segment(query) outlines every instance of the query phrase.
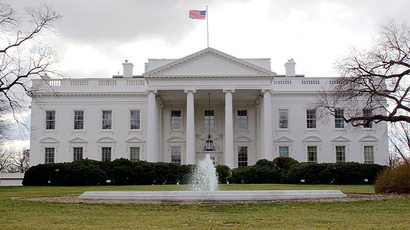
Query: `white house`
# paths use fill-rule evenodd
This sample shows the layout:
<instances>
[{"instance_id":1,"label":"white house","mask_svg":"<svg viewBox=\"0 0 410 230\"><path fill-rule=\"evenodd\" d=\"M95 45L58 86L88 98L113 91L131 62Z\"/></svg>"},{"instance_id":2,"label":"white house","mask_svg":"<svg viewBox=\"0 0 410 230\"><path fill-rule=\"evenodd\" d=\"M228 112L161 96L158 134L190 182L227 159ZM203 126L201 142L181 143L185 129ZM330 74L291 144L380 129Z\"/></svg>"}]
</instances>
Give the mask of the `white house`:
<instances>
[{"instance_id":1,"label":"white house","mask_svg":"<svg viewBox=\"0 0 410 230\"><path fill-rule=\"evenodd\" d=\"M100 160L112 160L118 158L127 158L133 160L146 160L152 162L175 162L183 164L194 164L206 154L210 154L215 163L235 167L255 164L258 159L273 159L279 156L289 156L301 162L359 162L383 164L388 163L387 130L386 123L373 124L365 128L354 128L337 118L329 116L320 116L312 106L317 100L320 92L339 83L337 78L314 78L295 75L295 62L291 59L286 64L286 75L278 75L270 70L270 58L250 59L240 59L211 48L210 47L180 59L149 59L145 66L145 73L141 76L132 76L133 63L124 62L124 75L117 75L112 78L95 78L91 79L79 78L55 80L33 80L32 90L31 165L50 162L68 162L81 158ZM208 138L212 141L213 146L205 146Z\"/></svg>"}]
</instances>

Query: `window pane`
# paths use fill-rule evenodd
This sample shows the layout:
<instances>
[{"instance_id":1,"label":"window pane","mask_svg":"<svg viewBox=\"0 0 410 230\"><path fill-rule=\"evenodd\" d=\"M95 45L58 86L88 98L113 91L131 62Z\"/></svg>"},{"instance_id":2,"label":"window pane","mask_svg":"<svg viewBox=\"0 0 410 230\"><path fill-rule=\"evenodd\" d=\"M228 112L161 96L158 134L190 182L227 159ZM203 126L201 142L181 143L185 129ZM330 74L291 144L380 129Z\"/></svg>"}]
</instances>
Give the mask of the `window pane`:
<instances>
[{"instance_id":1,"label":"window pane","mask_svg":"<svg viewBox=\"0 0 410 230\"><path fill-rule=\"evenodd\" d=\"M102 147L102 161L111 161L111 147Z\"/></svg>"},{"instance_id":2,"label":"window pane","mask_svg":"<svg viewBox=\"0 0 410 230\"><path fill-rule=\"evenodd\" d=\"M245 146L241 147L238 147L238 167L244 167L248 165L247 163L248 159L248 154L247 147Z\"/></svg>"},{"instance_id":3,"label":"window pane","mask_svg":"<svg viewBox=\"0 0 410 230\"><path fill-rule=\"evenodd\" d=\"M336 146L336 162L345 162L345 146Z\"/></svg>"},{"instance_id":4,"label":"window pane","mask_svg":"<svg viewBox=\"0 0 410 230\"><path fill-rule=\"evenodd\" d=\"M102 111L102 129L111 129L112 127L112 111L110 110L108 111Z\"/></svg>"},{"instance_id":5,"label":"window pane","mask_svg":"<svg viewBox=\"0 0 410 230\"><path fill-rule=\"evenodd\" d=\"M171 146L171 162L174 163L181 164L181 146Z\"/></svg>"},{"instance_id":6,"label":"window pane","mask_svg":"<svg viewBox=\"0 0 410 230\"><path fill-rule=\"evenodd\" d=\"M335 112L335 128L344 128L344 119L343 121L344 114L344 110L342 109L336 109Z\"/></svg>"},{"instance_id":7,"label":"window pane","mask_svg":"<svg viewBox=\"0 0 410 230\"><path fill-rule=\"evenodd\" d=\"M74 129L79 130L83 129L84 127L84 111L80 110L82 111L74 111Z\"/></svg>"},{"instance_id":8,"label":"window pane","mask_svg":"<svg viewBox=\"0 0 410 230\"><path fill-rule=\"evenodd\" d=\"M55 152L55 148L45 148L45 163L52 163L54 162Z\"/></svg>"},{"instance_id":9,"label":"window pane","mask_svg":"<svg viewBox=\"0 0 410 230\"><path fill-rule=\"evenodd\" d=\"M131 125L130 129L140 129L140 110L131 110L130 113L130 127Z\"/></svg>"},{"instance_id":10,"label":"window pane","mask_svg":"<svg viewBox=\"0 0 410 230\"><path fill-rule=\"evenodd\" d=\"M287 146L279 146L279 156L282 157L289 157L289 147Z\"/></svg>"},{"instance_id":11,"label":"window pane","mask_svg":"<svg viewBox=\"0 0 410 230\"><path fill-rule=\"evenodd\" d=\"M288 110L286 109L281 109L277 110L279 111L279 128L283 129L287 129L288 127Z\"/></svg>"},{"instance_id":12,"label":"window pane","mask_svg":"<svg viewBox=\"0 0 410 230\"><path fill-rule=\"evenodd\" d=\"M245 129L249 128L247 126L247 110L238 110L237 113L237 128L240 129Z\"/></svg>"},{"instance_id":13,"label":"window pane","mask_svg":"<svg viewBox=\"0 0 410 230\"><path fill-rule=\"evenodd\" d=\"M55 111L46 111L46 129L51 130L55 129Z\"/></svg>"},{"instance_id":14,"label":"window pane","mask_svg":"<svg viewBox=\"0 0 410 230\"><path fill-rule=\"evenodd\" d=\"M204 126L205 124L205 129L209 130L207 129L211 128L209 129L214 129L215 122L214 117L214 111L212 110L205 110L205 117L204 117L205 122Z\"/></svg>"},{"instance_id":15,"label":"window pane","mask_svg":"<svg viewBox=\"0 0 410 230\"><path fill-rule=\"evenodd\" d=\"M177 110L179 111L171 111L171 129L175 130L176 129L181 129L182 127L182 122L181 111Z\"/></svg>"},{"instance_id":16,"label":"window pane","mask_svg":"<svg viewBox=\"0 0 410 230\"><path fill-rule=\"evenodd\" d=\"M374 162L374 150L373 146L364 146L364 163L369 164L373 164Z\"/></svg>"},{"instance_id":17,"label":"window pane","mask_svg":"<svg viewBox=\"0 0 410 230\"><path fill-rule=\"evenodd\" d=\"M77 160L83 159L83 148L81 147L74 147L73 150L73 155L74 155L73 157L74 161Z\"/></svg>"},{"instance_id":18,"label":"window pane","mask_svg":"<svg viewBox=\"0 0 410 230\"><path fill-rule=\"evenodd\" d=\"M371 117L372 115L372 110L370 109L364 109L363 112L363 116L366 117ZM364 128L372 128L373 126L373 122L370 121L369 123L364 125ZM365 121L364 121L365 123L367 122Z\"/></svg>"},{"instance_id":19,"label":"window pane","mask_svg":"<svg viewBox=\"0 0 410 230\"><path fill-rule=\"evenodd\" d=\"M310 128L316 128L316 110L314 109L309 109L307 110L306 111L307 122L307 126L308 130Z\"/></svg>"},{"instance_id":20,"label":"window pane","mask_svg":"<svg viewBox=\"0 0 410 230\"><path fill-rule=\"evenodd\" d=\"M140 148L138 147L130 147L130 159L132 162L139 161L140 159Z\"/></svg>"},{"instance_id":21,"label":"window pane","mask_svg":"<svg viewBox=\"0 0 410 230\"><path fill-rule=\"evenodd\" d=\"M308 162L317 162L317 146L308 146L307 148L308 158Z\"/></svg>"}]
</instances>

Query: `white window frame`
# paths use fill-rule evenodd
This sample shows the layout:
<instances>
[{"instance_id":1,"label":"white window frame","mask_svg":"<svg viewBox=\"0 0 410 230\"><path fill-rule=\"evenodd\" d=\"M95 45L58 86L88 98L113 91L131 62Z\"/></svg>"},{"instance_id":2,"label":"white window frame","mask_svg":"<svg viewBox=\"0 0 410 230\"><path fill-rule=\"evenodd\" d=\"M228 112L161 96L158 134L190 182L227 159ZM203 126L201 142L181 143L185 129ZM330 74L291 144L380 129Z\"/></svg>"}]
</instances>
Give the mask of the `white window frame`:
<instances>
[{"instance_id":1,"label":"white window frame","mask_svg":"<svg viewBox=\"0 0 410 230\"><path fill-rule=\"evenodd\" d=\"M85 126L85 111L81 109L76 109L74 110L73 111L73 128L75 131L79 131L84 130ZM84 113L82 115L82 120L76 120L76 112L80 112ZM82 128L80 129L81 128L76 128L76 122L78 121L82 121Z\"/></svg>"},{"instance_id":2,"label":"white window frame","mask_svg":"<svg viewBox=\"0 0 410 230\"><path fill-rule=\"evenodd\" d=\"M341 163L346 162L346 149L347 149L345 145L335 145L335 151L336 163ZM338 148L342 148L343 147L342 159L340 161L338 158Z\"/></svg>"},{"instance_id":3,"label":"white window frame","mask_svg":"<svg viewBox=\"0 0 410 230\"><path fill-rule=\"evenodd\" d=\"M101 129L104 130L109 130L107 131L113 130L113 119L114 121L113 116L114 116L113 111L112 109L104 109L102 110L101 111ZM110 128L104 128L104 112L109 112L111 113L110 122Z\"/></svg>"},{"instance_id":4,"label":"white window frame","mask_svg":"<svg viewBox=\"0 0 410 230\"><path fill-rule=\"evenodd\" d=\"M308 145L306 149L307 157L307 162L313 163L317 163L318 161L318 149L319 149L317 145ZM315 158L312 160L310 160L310 155L308 155L312 152L309 152L310 147L311 148L315 148L315 155L313 157Z\"/></svg>"},{"instance_id":5,"label":"white window frame","mask_svg":"<svg viewBox=\"0 0 410 230\"><path fill-rule=\"evenodd\" d=\"M49 130L51 131L56 130L57 123L56 120L57 114L56 110L46 110L45 113L45 130ZM47 113L49 112L53 112L54 114L53 120L49 120L48 118L48 114ZM52 128L48 128L49 121L50 122L52 122L53 126Z\"/></svg>"},{"instance_id":6,"label":"white window frame","mask_svg":"<svg viewBox=\"0 0 410 230\"><path fill-rule=\"evenodd\" d=\"M289 145L279 145L278 148L279 157L289 157L290 155L290 149ZM287 156L281 156L281 148L287 148Z\"/></svg>"},{"instance_id":7,"label":"white window frame","mask_svg":"<svg viewBox=\"0 0 410 230\"><path fill-rule=\"evenodd\" d=\"M102 146L101 149L101 160L104 161L112 161L113 157L113 147L109 146ZM110 149L110 153L109 151L110 156L108 160L108 157L103 154L105 154L104 150L106 149Z\"/></svg>"},{"instance_id":8,"label":"white window frame","mask_svg":"<svg viewBox=\"0 0 410 230\"><path fill-rule=\"evenodd\" d=\"M236 126L237 130L246 130L248 129L249 119L249 110L245 109L239 109L236 111L237 117L236 122ZM246 115L247 116L239 116L239 112L244 111L245 111ZM244 127L241 127L241 124L244 124ZM243 118L244 117L246 118Z\"/></svg>"},{"instance_id":9,"label":"white window frame","mask_svg":"<svg viewBox=\"0 0 410 230\"><path fill-rule=\"evenodd\" d=\"M142 124L141 119L142 113L141 109L130 109L129 112L129 129L133 131L136 131L141 130L141 126ZM132 128L132 121L133 121L131 113L133 112L131 111L138 111L139 115L139 119L135 119L138 121L138 128Z\"/></svg>"},{"instance_id":10,"label":"white window frame","mask_svg":"<svg viewBox=\"0 0 410 230\"><path fill-rule=\"evenodd\" d=\"M84 159L84 147L80 146L76 146L74 147L73 148L73 161L77 160ZM81 149L81 156L80 158L76 157L76 149Z\"/></svg>"},{"instance_id":11,"label":"white window frame","mask_svg":"<svg viewBox=\"0 0 410 230\"><path fill-rule=\"evenodd\" d=\"M364 163L367 164L374 164L374 156L375 146L373 145L364 145L363 148ZM371 159L368 159L366 152L366 149L371 149Z\"/></svg>"},{"instance_id":12,"label":"white window frame","mask_svg":"<svg viewBox=\"0 0 410 230\"><path fill-rule=\"evenodd\" d=\"M215 110L210 110L206 109L205 111L204 109L204 126L205 130L209 131L209 123L207 123L207 121L212 123L210 125L210 130L214 130L215 128ZM213 113L213 115L211 116L206 116L206 112L208 111L212 111ZM210 118L207 118L208 117Z\"/></svg>"},{"instance_id":13,"label":"white window frame","mask_svg":"<svg viewBox=\"0 0 410 230\"><path fill-rule=\"evenodd\" d=\"M344 109L343 109L337 108L339 109L335 109L335 114L334 118L335 126L334 124L335 129L344 129L345 127L345 123L343 119L344 113ZM341 117L339 114L338 116L338 111L342 111L341 113ZM339 126L341 127L336 127Z\"/></svg>"},{"instance_id":14,"label":"white window frame","mask_svg":"<svg viewBox=\"0 0 410 230\"><path fill-rule=\"evenodd\" d=\"M317 113L316 109L306 109L306 129L312 130L313 129L317 129ZM308 113L310 112L312 111L314 112L313 116L311 116L313 115ZM309 127L310 123L312 123L311 125L314 127Z\"/></svg>"},{"instance_id":15,"label":"white window frame","mask_svg":"<svg viewBox=\"0 0 410 230\"><path fill-rule=\"evenodd\" d=\"M137 146L130 146L129 148L130 156L130 160L131 162L140 161L141 159L141 147ZM134 159L132 155L133 153L132 154L132 149L135 149L133 148L138 149L138 158L136 159Z\"/></svg>"},{"instance_id":16,"label":"white window frame","mask_svg":"<svg viewBox=\"0 0 410 230\"><path fill-rule=\"evenodd\" d=\"M180 145L171 145L170 148L170 158L171 156L170 162L172 163L181 164L182 162L182 146ZM179 149L179 156L177 155L173 156L174 151L173 150L175 149Z\"/></svg>"},{"instance_id":17,"label":"white window frame","mask_svg":"<svg viewBox=\"0 0 410 230\"><path fill-rule=\"evenodd\" d=\"M290 114L289 109L285 108L282 108L277 110L278 117L277 122L278 120L277 126L278 124L278 129L285 130L289 129L290 125L289 118L290 117L289 114ZM281 127L282 122L280 121L282 121L281 116L281 112L285 112L286 110L286 127Z\"/></svg>"},{"instance_id":18,"label":"white window frame","mask_svg":"<svg viewBox=\"0 0 410 230\"><path fill-rule=\"evenodd\" d=\"M178 131L183 130L183 111L180 109L172 109L170 112L170 129L173 131ZM180 113L180 127L178 128L174 128L173 125L173 111L179 111Z\"/></svg>"},{"instance_id":19,"label":"white window frame","mask_svg":"<svg viewBox=\"0 0 410 230\"><path fill-rule=\"evenodd\" d=\"M54 147L44 147L44 161L46 164L49 163L55 163L56 157L56 148ZM51 150L52 148L53 152L52 150L53 157L52 155L52 159L50 162L50 156L46 155L49 154L47 150Z\"/></svg>"},{"instance_id":20,"label":"white window frame","mask_svg":"<svg viewBox=\"0 0 410 230\"><path fill-rule=\"evenodd\" d=\"M242 145L237 147L238 164L238 168L245 167L249 165L249 146L245 145ZM242 148L245 148L246 150L246 156L245 154L246 159L244 160L240 158L244 156L240 156L240 152Z\"/></svg>"}]
</instances>

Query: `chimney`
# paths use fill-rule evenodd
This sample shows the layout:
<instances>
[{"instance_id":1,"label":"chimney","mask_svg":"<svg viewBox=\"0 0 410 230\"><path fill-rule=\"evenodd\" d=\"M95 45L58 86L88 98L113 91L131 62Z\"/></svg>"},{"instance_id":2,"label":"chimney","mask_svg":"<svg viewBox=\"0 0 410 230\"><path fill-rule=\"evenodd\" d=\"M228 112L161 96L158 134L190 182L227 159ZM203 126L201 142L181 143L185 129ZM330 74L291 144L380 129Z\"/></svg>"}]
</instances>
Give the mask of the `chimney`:
<instances>
[{"instance_id":1,"label":"chimney","mask_svg":"<svg viewBox=\"0 0 410 230\"><path fill-rule=\"evenodd\" d=\"M123 64L123 77L126 78L132 78L133 76L133 66L134 68L133 64L128 62L128 60L124 60L126 61Z\"/></svg>"},{"instance_id":2,"label":"chimney","mask_svg":"<svg viewBox=\"0 0 410 230\"><path fill-rule=\"evenodd\" d=\"M294 77L296 76L295 72L295 68L296 62L294 62L294 59L290 59L285 65L286 71L286 77Z\"/></svg>"}]
</instances>

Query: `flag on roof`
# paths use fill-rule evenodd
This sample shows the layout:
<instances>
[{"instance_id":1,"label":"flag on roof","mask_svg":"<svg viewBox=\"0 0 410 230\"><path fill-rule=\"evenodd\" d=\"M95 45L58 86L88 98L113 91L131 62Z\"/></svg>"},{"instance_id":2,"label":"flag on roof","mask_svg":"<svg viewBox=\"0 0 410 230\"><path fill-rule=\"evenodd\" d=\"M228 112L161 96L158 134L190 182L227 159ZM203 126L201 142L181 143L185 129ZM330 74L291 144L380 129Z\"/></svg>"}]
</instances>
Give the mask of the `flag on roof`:
<instances>
[{"instance_id":1,"label":"flag on roof","mask_svg":"<svg viewBox=\"0 0 410 230\"><path fill-rule=\"evenodd\" d=\"M206 10L190 10L189 13L189 18L193 19L197 19L202 20L206 19Z\"/></svg>"}]
</instances>

